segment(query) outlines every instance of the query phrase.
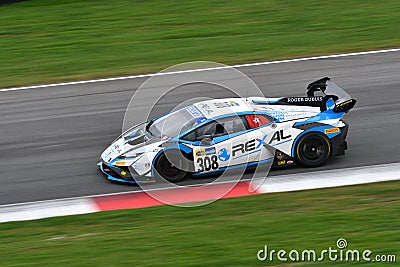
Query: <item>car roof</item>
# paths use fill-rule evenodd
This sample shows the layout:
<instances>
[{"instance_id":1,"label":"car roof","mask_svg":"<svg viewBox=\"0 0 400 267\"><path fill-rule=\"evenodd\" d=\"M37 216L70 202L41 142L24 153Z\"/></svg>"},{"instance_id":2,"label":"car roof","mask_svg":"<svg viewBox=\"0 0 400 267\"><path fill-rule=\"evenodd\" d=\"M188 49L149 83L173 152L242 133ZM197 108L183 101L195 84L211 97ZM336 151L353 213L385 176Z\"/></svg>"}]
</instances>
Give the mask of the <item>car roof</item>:
<instances>
[{"instance_id":1,"label":"car roof","mask_svg":"<svg viewBox=\"0 0 400 267\"><path fill-rule=\"evenodd\" d=\"M270 98L250 97L248 98L235 98L215 99L203 101L193 104L202 114L207 119L211 119L222 116L244 112L251 112L258 111L276 118L281 121L291 119L313 116L321 112L318 107L287 105L268 105L268 102L274 102L281 98ZM264 104L260 104L260 100L264 100Z\"/></svg>"},{"instance_id":2,"label":"car roof","mask_svg":"<svg viewBox=\"0 0 400 267\"><path fill-rule=\"evenodd\" d=\"M253 111L253 108L247 103L246 99L242 98L228 98L224 99L215 99L199 102L192 105L196 106L200 110L207 119L210 119L224 115L235 113L250 111Z\"/></svg>"}]
</instances>

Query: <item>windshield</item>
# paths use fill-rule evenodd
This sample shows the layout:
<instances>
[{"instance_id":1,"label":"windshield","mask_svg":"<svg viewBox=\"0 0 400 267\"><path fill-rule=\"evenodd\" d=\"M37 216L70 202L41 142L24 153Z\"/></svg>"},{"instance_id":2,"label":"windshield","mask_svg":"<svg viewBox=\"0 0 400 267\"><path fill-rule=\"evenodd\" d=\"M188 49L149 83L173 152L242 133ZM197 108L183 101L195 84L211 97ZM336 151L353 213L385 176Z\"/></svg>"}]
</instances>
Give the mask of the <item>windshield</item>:
<instances>
[{"instance_id":1,"label":"windshield","mask_svg":"<svg viewBox=\"0 0 400 267\"><path fill-rule=\"evenodd\" d=\"M337 105L338 104L341 103L350 99L351 99L351 96L348 94L341 88L335 83L329 80L326 83L326 88L324 92L325 95L334 95L338 97L338 100L335 101Z\"/></svg>"},{"instance_id":2,"label":"windshield","mask_svg":"<svg viewBox=\"0 0 400 267\"><path fill-rule=\"evenodd\" d=\"M181 133L189 129L206 120L205 116L194 106L192 105L177 111L171 113L150 122L147 127L147 131L151 136L163 139L171 138L176 136Z\"/></svg>"}]
</instances>

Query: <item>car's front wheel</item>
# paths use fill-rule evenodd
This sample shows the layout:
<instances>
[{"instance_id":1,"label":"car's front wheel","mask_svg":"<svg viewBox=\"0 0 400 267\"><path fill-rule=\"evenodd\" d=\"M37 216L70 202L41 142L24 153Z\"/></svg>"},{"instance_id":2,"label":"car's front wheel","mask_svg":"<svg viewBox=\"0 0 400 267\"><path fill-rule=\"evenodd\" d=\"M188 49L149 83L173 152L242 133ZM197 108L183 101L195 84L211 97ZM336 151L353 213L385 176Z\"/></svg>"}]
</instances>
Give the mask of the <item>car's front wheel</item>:
<instances>
[{"instance_id":1,"label":"car's front wheel","mask_svg":"<svg viewBox=\"0 0 400 267\"><path fill-rule=\"evenodd\" d=\"M155 166L155 170L156 178L163 178L168 181L174 183L178 182L182 180L187 176L188 172L188 161L182 154L179 150L172 149L174 150L168 150L164 152L156 159Z\"/></svg>"},{"instance_id":2,"label":"car's front wheel","mask_svg":"<svg viewBox=\"0 0 400 267\"><path fill-rule=\"evenodd\" d=\"M297 143L295 151L296 152L295 159L296 157L296 162L304 166L309 167L316 167L322 165L329 157L331 153L331 144L328 138L324 134L317 132L314 132L303 135Z\"/></svg>"}]
</instances>

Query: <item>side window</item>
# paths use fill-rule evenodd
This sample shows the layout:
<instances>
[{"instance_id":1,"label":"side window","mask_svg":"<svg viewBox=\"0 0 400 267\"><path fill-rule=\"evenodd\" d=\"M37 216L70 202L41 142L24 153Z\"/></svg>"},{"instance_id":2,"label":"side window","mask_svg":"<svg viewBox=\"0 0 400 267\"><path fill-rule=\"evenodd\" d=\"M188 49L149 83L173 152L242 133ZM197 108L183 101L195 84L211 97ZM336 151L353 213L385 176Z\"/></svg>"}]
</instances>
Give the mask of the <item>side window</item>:
<instances>
[{"instance_id":1,"label":"side window","mask_svg":"<svg viewBox=\"0 0 400 267\"><path fill-rule=\"evenodd\" d=\"M219 125L218 125L216 121L212 121L212 122L206 124L202 126L195 130L196 136L196 138L207 135L215 135L217 132L217 130L220 134L223 133L224 129Z\"/></svg>"},{"instance_id":2,"label":"side window","mask_svg":"<svg viewBox=\"0 0 400 267\"><path fill-rule=\"evenodd\" d=\"M231 116L212 121L194 130L182 137L183 140L194 141L201 139L204 136L208 135L212 137L216 137L239 132L247 130L247 122L243 118L243 116Z\"/></svg>"},{"instance_id":3,"label":"side window","mask_svg":"<svg viewBox=\"0 0 400 267\"><path fill-rule=\"evenodd\" d=\"M230 134L231 134L247 130L247 126L245 121L243 120L243 116L231 116L233 117L224 118L225 120L220 122L224 127L227 133Z\"/></svg>"},{"instance_id":4,"label":"side window","mask_svg":"<svg viewBox=\"0 0 400 267\"><path fill-rule=\"evenodd\" d=\"M248 114L250 115L245 115L246 120L249 125L249 128L256 128L266 124L270 123L273 119L265 115L253 114Z\"/></svg>"}]
</instances>

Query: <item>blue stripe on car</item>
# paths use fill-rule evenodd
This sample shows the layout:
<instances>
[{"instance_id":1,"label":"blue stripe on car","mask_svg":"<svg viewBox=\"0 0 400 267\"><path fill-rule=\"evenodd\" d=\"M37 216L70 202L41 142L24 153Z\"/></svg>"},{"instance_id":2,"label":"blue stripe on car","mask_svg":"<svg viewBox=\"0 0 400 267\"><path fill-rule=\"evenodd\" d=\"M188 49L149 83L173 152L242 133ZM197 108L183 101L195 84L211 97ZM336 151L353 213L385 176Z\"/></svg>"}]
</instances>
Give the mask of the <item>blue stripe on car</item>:
<instances>
[{"instance_id":1,"label":"blue stripe on car","mask_svg":"<svg viewBox=\"0 0 400 267\"><path fill-rule=\"evenodd\" d=\"M320 132L324 134L330 139L340 134L341 132L340 128L339 131L335 133L333 133L325 134L325 130L327 129L338 128L331 125L327 125L325 126L320 126L303 131L303 132L296 137L293 143L292 148L292 156L294 156L294 150L296 146L297 141L304 135L310 132Z\"/></svg>"},{"instance_id":2,"label":"blue stripe on car","mask_svg":"<svg viewBox=\"0 0 400 267\"><path fill-rule=\"evenodd\" d=\"M307 120L295 123L294 126L297 126L314 122L319 122L324 120L339 119L344 115L344 112L342 112L336 113L331 110L327 110L325 111L324 111L315 116L308 119Z\"/></svg>"}]
</instances>

